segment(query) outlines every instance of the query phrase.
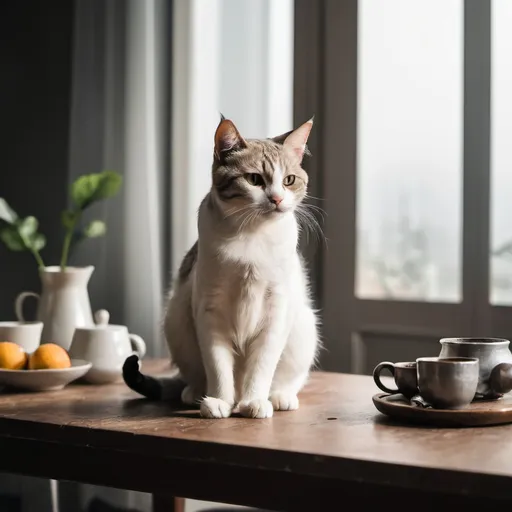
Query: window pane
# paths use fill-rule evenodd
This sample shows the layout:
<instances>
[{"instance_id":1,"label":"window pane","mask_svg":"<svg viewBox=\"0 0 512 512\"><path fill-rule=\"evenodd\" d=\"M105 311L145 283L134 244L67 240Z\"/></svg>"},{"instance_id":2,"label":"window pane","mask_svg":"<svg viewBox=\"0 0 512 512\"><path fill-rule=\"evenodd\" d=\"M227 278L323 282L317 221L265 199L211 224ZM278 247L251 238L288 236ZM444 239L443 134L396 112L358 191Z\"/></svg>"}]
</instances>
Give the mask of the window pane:
<instances>
[{"instance_id":1,"label":"window pane","mask_svg":"<svg viewBox=\"0 0 512 512\"><path fill-rule=\"evenodd\" d=\"M512 2L508 0L492 0L492 61L491 138L491 165L492 169L491 202L491 276L490 286L491 304L512 305L512 68L511 64L512 48L512 33L510 29L512 22Z\"/></svg>"},{"instance_id":2,"label":"window pane","mask_svg":"<svg viewBox=\"0 0 512 512\"><path fill-rule=\"evenodd\" d=\"M356 296L360 298L452 302L460 301L461 263L461 225L463 102L463 2L458 0L359 0L358 162L357 261Z\"/></svg>"}]
</instances>

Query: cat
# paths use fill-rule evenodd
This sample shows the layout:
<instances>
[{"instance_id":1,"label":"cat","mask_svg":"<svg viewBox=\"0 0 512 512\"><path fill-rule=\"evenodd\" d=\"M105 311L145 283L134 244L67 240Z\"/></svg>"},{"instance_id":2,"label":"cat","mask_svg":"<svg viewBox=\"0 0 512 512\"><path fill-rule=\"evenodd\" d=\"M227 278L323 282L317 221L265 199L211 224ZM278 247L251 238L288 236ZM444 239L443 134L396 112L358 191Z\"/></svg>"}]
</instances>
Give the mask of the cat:
<instances>
[{"instance_id":1,"label":"cat","mask_svg":"<svg viewBox=\"0 0 512 512\"><path fill-rule=\"evenodd\" d=\"M242 416L253 418L270 418L274 411L296 410L299 406L298 396L316 362L320 346L317 311L313 309L305 264L298 250L299 228L297 218L307 193L308 177L302 165L314 119L280 136L267 139L244 139L233 122L222 115L215 132L210 192L203 199L198 212L198 239L183 259L167 299L163 328L176 374L165 381L141 374L137 357L128 358L123 369L124 380L129 387L148 398L180 399L185 405L199 404L201 417L226 419L237 408Z\"/></svg>"}]
</instances>

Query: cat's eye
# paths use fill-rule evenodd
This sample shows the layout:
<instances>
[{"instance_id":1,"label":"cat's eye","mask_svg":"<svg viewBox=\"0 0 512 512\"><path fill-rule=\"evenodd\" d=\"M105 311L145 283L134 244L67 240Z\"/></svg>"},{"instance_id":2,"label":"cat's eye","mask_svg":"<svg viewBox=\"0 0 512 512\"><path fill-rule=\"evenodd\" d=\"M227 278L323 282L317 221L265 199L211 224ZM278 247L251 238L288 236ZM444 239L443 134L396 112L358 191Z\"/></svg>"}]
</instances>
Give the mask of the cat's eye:
<instances>
[{"instance_id":1,"label":"cat's eye","mask_svg":"<svg viewBox=\"0 0 512 512\"><path fill-rule=\"evenodd\" d=\"M246 173L246 178L249 183L255 186L260 186L264 185L264 181L262 176L260 174L254 173L248 173L247 175Z\"/></svg>"},{"instance_id":2,"label":"cat's eye","mask_svg":"<svg viewBox=\"0 0 512 512\"><path fill-rule=\"evenodd\" d=\"M294 175L288 175L284 178L283 182L285 186L290 186L294 184L295 182L296 176Z\"/></svg>"}]
</instances>

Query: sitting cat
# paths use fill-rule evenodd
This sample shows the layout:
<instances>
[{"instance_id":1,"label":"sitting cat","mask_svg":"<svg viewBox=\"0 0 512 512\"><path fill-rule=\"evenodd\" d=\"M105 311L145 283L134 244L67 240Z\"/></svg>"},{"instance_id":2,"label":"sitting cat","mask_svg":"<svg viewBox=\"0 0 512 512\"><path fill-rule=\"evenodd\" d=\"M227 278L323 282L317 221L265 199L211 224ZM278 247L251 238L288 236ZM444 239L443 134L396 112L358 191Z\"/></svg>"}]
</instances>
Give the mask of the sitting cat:
<instances>
[{"instance_id":1,"label":"sitting cat","mask_svg":"<svg viewBox=\"0 0 512 512\"><path fill-rule=\"evenodd\" d=\"M222 117L215 133L211 189L200 205L198 216L198 240L184 257L168 298L164 322L164 329L172 361L178 371L175 377L164 382L140 373L136 358L125 362L124 378L127 385L139 393L151 398L174 397L179 393L184 404L200 404L201 416L211 418L227 418L236 406L243 417L270 418L275 410L293 410L299 407L298 396L316 359L319 343L316 314L311 305L306 270L297 248L299 231L297 217L307 190L308 176L301 166L313 120L279 137L259 140L244 139L231 121Z\"/></svg>"}]
</instances>

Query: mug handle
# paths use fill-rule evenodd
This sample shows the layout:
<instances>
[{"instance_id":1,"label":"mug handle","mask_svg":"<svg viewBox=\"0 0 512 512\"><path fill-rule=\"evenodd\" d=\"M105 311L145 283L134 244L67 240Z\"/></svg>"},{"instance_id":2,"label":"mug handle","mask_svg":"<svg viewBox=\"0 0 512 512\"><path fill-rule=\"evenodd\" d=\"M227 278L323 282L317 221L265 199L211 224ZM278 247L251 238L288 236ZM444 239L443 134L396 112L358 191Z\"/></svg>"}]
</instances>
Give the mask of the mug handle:
<instances>
[{"instance_id":1,"label":"mug handle","mask_svg":"<svg viewBox=\"0 0 512 512\"><path fill-rule=\"evenodd\" d=\"M380 377L381 372L386 369L389 370L394 378L394 367L393 363L389 362L380 362L374 369L373 374L373 378L376 385L383 391L392 394L400 393L398 389L393 390L387 387L381 382Z\"/></svg>"},{"instance_id":2,"label":"mug handle","mask_svg":"<svg viewBox=\"0 0 512 512\"><path fill-rule=\"evenodd\" d=\"M134 350L138 355L141 360L145 355L146 353L146 345L143 339L139 336L135 334L130 333L129 336L130 341Z\"/></svg>"},{"instance_id":3,"label":"mug handle","mask_svg":"<svg viewBox=\"0 0 512 512\"><path fill-rule=\"evenodd\" d=\"M35 297L38 301L40 298L39 294L32 292L21 292L17 297L15 301L15 314L18 321L22 322L26 321L23 314L23 305L26 298L31 297Z\"/></svg>"}]
</instances>

